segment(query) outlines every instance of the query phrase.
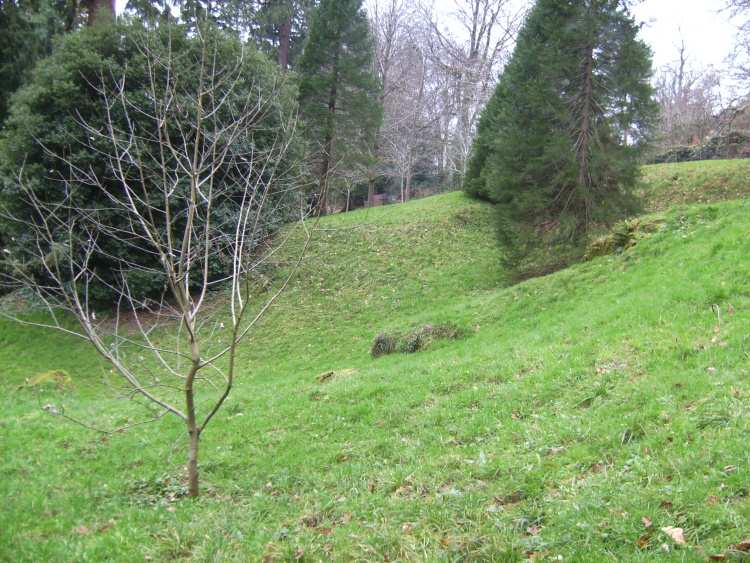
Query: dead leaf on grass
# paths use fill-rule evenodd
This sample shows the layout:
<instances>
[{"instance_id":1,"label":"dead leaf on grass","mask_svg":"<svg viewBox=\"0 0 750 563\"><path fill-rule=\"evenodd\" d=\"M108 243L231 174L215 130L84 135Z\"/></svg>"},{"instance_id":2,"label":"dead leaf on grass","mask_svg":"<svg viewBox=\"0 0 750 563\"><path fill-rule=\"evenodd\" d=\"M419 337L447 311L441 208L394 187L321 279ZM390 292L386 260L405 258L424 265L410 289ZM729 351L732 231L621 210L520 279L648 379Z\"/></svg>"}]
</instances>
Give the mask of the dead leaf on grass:
<instances>
[{"instance_id":1,"label":"dead leaf on grass","mask_svg":"<svg viewBox=\"0 0 750 563\"><path fill-rule=\"evenodd\" d=\"M311 528L316 528L323 519L323 515L317 513L314 514L305 516L301 518L300 522L306 527Z\"/></svg>"},{"instance_id":2,"label":"dead leaf on grass","mask_svg":"<svg viewBox=\"0 0 750 563\"><path fill-rule=\"evenodd\" d=\"M322 383L330 379L335 375L335 371L328 371L320 374L316 377L317 382Z\"/></svg>"},{"instance_id":3,"label":"dead leaf on grass","mask_svg":"<svg viewBox=\"0 0 750 563\"><path fill-rule=\"evenodd\" d=\"M521 502L525 497L525 493L522 491L517 491L511 494L502 496L493 496L493 502L497 505L502 505L515 504Z\"/></svg>"},{"instance_id":4,"label":"dead leaf on grass","mask_svg":"<svg viewBox=\"0 0 750 563\"><path fill-rule=\"evenodd\" d=\"M676 544L681 545L685 545L686 543L684 536L684 530L681 528L668 526L661 528L661 531L671 538Z\"/></svg>"},{"instance_id":5,"label":"dead leaf on grass","mask_svg":"<svg viewBox=\"0 0 750 563\"><path fill-rule=\"evenodd\" d=\"M651 539L651 535L648 533L640 536L636 542L637 547L640 549L647 549L650 544Z\"/></svg>"},{"instance_id":6,"label":"dead leaf on grass","mask_svg":"<svg viewBox=\"0 0 750 563\"><path fill-rule=\"evenodd\" d=\"M532 525L527 528L526 531L529 535L535 536L539 534L541 531L541 526L537 525Z\"/></svg>"}]
</instances>

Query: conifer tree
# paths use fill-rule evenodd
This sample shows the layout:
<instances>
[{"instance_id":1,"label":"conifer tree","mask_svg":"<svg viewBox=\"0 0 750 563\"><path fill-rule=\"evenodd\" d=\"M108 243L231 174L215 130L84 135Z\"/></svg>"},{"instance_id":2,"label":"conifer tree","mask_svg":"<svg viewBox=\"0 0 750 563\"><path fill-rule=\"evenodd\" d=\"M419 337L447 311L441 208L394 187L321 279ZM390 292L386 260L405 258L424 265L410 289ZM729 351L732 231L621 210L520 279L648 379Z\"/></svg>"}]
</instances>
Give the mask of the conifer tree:
<instances>
[{"instance_id":1,"label":"conifer tree","mask_svg":"<svg viewBox=\"0 0 750 563\"><path fill-rule=\"evenodd\" d=\"M538 0L521 30L514 53L480 121L467 175L466 192L498 203L500 239L511 267L544 245L563 242L575 250L593 224L605 223L635 206L630 191L637 178L639 155L646 141L656 109L649 80L651 75L651 52L637 36L638 30L623 0Z\"/></svg>"},{"instance_id":2,"label":"conifer tree","mask_svg":"<svg viewBox=\"0 0 750 563\"><path fill-rule=\"evenodd\" d=\"M325 211L328 187L334 167L351 167L358 159L366 158L373 143L377 127L382 117L382 107L379 100L380 87L373 71L373 41L361 0L322 0L312 17L308 39L299 66L301 77L299 93L300 111L311 148L318 181L319 197L318 205Z\"/></svg>"}]
</instances>

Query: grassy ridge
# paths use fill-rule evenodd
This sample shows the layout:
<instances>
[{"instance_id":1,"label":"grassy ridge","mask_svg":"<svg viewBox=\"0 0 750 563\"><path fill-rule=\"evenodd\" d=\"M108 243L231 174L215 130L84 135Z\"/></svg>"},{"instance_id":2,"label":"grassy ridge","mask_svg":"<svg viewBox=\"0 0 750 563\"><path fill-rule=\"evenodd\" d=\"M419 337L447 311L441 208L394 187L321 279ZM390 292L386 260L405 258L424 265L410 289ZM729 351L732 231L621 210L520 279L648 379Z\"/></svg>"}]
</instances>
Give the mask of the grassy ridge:
<instances>
[{"instance_id":1,"label":"grassy ridge","mask_svg":"<svg viewBox=\"0 0 750 563\"><path fill-rule=\"evenodd\" d=\"M491 236L492 209L454 194L329 218L299 277L241 352L242 379L223 415L205 434L202 469L208 492L197 502L170 500L181 493L182 429L174 420L132 430L104 441L82 428L60 422L38 408L62 393L70 414L107 426L134 420L143 413L99 386L99 362L74 340L0 323L0 363L7 386L0 418L0 493L6 501L0 516L0 559L13 560L261 559L449 559L522 560L530 556L571 560L703 560L746 538L750 519L750 455L747 451L750 341L750 204L744 200L671 208L661 229L624 254L599 259L509 288L499 288L498 254ZM451 321L466 331L462 340L441 342L421 353L370 359L369 346L377 332ZM674 196L673 176L700 178L702 162L646 170L652 209L702 197L700 186ZM72 377L76 389L41 393L16 388L29 374L64 368ZM740 164L710 162L715 174L725 174L738 186L710 193L735 194L749 190ZM659 529L668 526L684 528L687 546L677 546ZM334 377L319 383L317 376L332 369Z\"/></svg>"},{"instance_id":2,"label":"grassy ridge","mask_svg":"<svg viewBox=\"0 0 750 563\"><path fill-rule=\"evenodd\" d=\"M647 211L661 211L676 205L696 203L708 203L750 197L750 159L729 160L703 161L672 164L650 165L644 167L640 190Z\"/></svg>"}]
</instances>

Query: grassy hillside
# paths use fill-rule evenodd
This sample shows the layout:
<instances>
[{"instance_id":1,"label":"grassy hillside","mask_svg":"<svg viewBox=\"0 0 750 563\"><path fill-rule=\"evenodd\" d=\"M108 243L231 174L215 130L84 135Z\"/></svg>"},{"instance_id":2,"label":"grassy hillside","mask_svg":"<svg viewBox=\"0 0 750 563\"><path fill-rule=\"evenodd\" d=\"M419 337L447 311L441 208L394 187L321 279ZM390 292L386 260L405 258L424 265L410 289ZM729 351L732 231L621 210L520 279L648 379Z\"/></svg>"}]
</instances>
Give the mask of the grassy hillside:
<instances>
[{"instance_id":1,"label":"grassy hillside","mask_svg":"<svg viewBox=\"0 0 750 563\"><path fill-rule=\"evenodd\" d=\"M116 399L102 384L99 362L80 343L41 331L0 323L0 362L7 391L0 400L0 494L5 501L0 516L0 559L18 561L61 560L400 560L633 560L703 561L710 555L727 554L750 534L750 455L747 448L750 398L750 201L683 205L679 201L724 200L748 191L744 164L711 162L648 168L645 187L652 209L668 209L663 227L632 249L509 288L501 288L497 251L491 234L492 208L453 194L328 218L297 280L241 352L242 378L223 414L204 436L202 466L206 494L196 502L181 499L182 427L167 420L102 440L94 433L49 416L39 406L62 395L69 414L107 427L142 416L135 406ZM377 333L451 322L464 331L461 339L440 341L422 352L371 358L368 351ZM26 378L50 369L67 370L75 388L37 393L19 386ZM686 545L677 545L660 528L682 527Z\"/></svg>"},{"instance_id":2,"label":"grassy hillside","mask_svg":"<svg viewBox=\"0 0 750 563\"><path fill-rule=\"evenodd\" d=\"M645 166L640 191L647 210L656 211L665 210L672 206L693 203L708 203L750 197L750 160L737 159L739 160L722 160L653 165Z\"/></svg>"}]
</instances>

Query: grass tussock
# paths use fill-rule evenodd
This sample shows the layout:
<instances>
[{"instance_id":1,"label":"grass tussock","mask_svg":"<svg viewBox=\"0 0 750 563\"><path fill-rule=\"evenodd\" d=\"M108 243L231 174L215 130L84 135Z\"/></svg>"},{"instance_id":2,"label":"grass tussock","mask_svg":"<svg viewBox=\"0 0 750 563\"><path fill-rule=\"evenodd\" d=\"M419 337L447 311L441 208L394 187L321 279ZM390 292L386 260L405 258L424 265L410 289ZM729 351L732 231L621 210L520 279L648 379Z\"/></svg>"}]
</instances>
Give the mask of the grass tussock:
<instances>
[{"instance_id":1,"label":"grass tussock","mask_svg":"<svg viewBox=\"0 0 750 563\"><path fill-rule=\"evenodd\" d=\"M459 328L451 324L439 325L428 324L407 332L392 334L381 332L375 337L371 349L371 356L375 358L397 352L407 354L419 352L426 349L434 343L441 340L454 340L459 338L465 333Z\"/></svg>"}]
</instances>

